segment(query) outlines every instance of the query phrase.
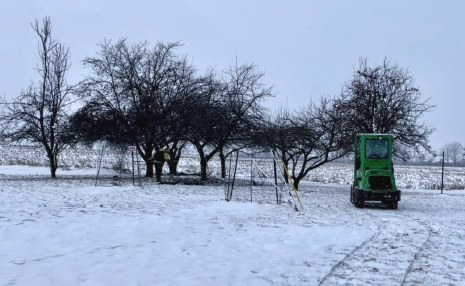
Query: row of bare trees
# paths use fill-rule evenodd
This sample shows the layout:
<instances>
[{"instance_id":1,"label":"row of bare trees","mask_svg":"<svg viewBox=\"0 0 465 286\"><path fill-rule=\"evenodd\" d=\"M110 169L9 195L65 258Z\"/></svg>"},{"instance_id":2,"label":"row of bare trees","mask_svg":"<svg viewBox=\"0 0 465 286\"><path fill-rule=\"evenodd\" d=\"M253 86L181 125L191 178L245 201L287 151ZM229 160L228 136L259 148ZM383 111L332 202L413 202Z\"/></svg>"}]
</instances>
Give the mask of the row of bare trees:
<instances>
[{"instance_id":1,"label":"row of bare trees","mask_svg":"<svg viewBox=\"0 0 465 286\"><path fill-rule=\"evenodd\" d=\"M455 164L462 163L460 162L465 161L465 149L461 143L457 142L450 142L452 143L448 143L443 146L438 153L444 152L444 153L445 159L444 157L445 162Z\"/></svg>"},{"instance_id":2,"label":"row of bare trees","mask_svg":"<svg viewBox=\"0 0 465 286\"><path fill-rule=\"evenodd\" d=\"M168 148L170 156L170 172L175 174L185 146L192 145L198 152L202 179L206 180L209 161L216 156L220 157L222 176L225 177L226 159L234 150L247 149L275 150L289 168L296 186L311 170L349 154L353 147L353 139L356 133L393 133L398 146L407 146L419 152L429 151L428 137L433 130L420 121L422 115L433 108L421 95L409 71L385 60L382 65L370 67L366 60L362 60L352 79L344 85L344 91L338 96L322 98L297 111L282 109L272 116L262 105L265 100L273 95L272 89L263 83L264 73L252 64L235 64L220 72L210 70L201 75L185 56L179 55L176 50L180 43L159 43L152 47L146 42L131 44L125 39L114 42L106 40L101 45L98 53L82 60L89 73L85 79L73 86L66 84L66 72L69 68L69 50L51 38L51 21L45 17L42 29L37 21L32 25L39 37L39 53L41 60L38 70L41 80L38 86L32 85L11 103L3 100L4 109L0 118L3 137L11 141L25 141L43 146L49 156L52 177L56 177L57 158L64 147L80 143L89 144L103 141L119 146L135 145L142 158L146 161L158 148ZM73 112L67 106L78 99L81 107ZM147 161L146 176L153 177L153 165ZM398 152L399 157L406 155Z\"/></svg>"},{"instance_id":3,"label":"row of bare trees","mask_svg":"<svg viewBox=\"0 0 465 286\"><path fill-rule=\"evenodd\" d=\"M108 41L101 45L101 50L97 56L86 58L83 63L93 71L80 85L79 94L85 105L70 119L77 139L89 143L105 140L117 145L134 144L144 160L148 159L157 148L168 147L171 155L170 169L174 174L183 149L187 143L193 144L199 155L202 179L207 179L207 166L210 159L219 153L224 156L225 148L256 120L261 117L262 108L259 103L271 95L271 89L265 87L261 81L264 74L251 64L234 65L220 74L212 71L200 76L185 57L180 57L174 52L179 43L159 43L153 48L149 48L148 43L129 44L123 39L114 44ZM153 177L153 164L147 161L147 177Z\"/></svg>"}]
</instances>

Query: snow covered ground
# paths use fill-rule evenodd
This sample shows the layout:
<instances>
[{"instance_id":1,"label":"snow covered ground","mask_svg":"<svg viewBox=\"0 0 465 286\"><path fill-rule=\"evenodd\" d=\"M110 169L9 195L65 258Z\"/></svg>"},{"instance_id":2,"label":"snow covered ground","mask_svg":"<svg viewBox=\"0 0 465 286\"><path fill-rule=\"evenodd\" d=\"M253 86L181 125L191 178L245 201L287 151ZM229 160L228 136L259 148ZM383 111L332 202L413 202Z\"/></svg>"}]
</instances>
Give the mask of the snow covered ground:
<instances>
[{"instance_id":1,"label":"snow covered ground","mask_svg":"<svg viewBox=\"0 0 465 286\"><path fill-rule=\"evenodd\" d=\"M126 178L121 186L114 186L111 172L107 171L95 188L95 169L63 171L58 179L50 180L43 167L0 166L0 285L465 285L465 190L447 191L442 196L437 191L405 190L398 210L387 210L375 204L370 208L358 209L349 204L348 187L343 185L303 182L300 193L305 207L304 212L295 212L287 204L279 205L233 202L224 201L223 186L156 185L144 179L142 187L132 186L131 178Z\"/></svg>"}]
</instances>

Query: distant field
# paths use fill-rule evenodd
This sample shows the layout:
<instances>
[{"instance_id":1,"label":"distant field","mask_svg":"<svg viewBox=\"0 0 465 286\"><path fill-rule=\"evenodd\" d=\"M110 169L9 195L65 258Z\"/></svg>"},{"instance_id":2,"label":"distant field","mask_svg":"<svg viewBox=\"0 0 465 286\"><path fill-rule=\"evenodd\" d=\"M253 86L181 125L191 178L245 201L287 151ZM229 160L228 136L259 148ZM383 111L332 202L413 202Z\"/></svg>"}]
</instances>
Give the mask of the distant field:
<instances>
[{"instance_id":1,"label":"distant field","mask_svg":"<svg viewBox=\"0 0 465 286\"><path fill-rule=\"evenodd\" d=\"M400 165L395 167L396 173L396 180L397 184L400 189L440 189L441 185L441 168L436 166L402 166ZM18 165L47 166L48 162L46 157L42 149L24 147L0 146L0 165ZM353 166L349 164L330 163L310 172L306 180L315 182L326 183L348 184L352 181L353 171ZM60 167L65 168L94 168L98 165L99 151L84 149L72 149L64 151L59 160ZM453 189L465 189L465 168L461 167L445 167L444 186L446 190ZM124 168L131 169L131 158L130 153L123 153L112 151L105 151L102 161L102 167L106 169L116 169L118 165L118 160L122 159L124 163ZM195 154L181 158L178 171L188 173L200 173L200 168L199 163ZM250 160L246 159L240 159L238 167L238 176L247 177L250 173ZM220 166L219 159L215 158L209 164L208 172L213 176L220 177ZM259 163L265 171L270 174L272 173L272 166L271 161ZM141 162L140 167L143 173L145 164ZM57 172L59 176L60 168Z\"/></svg>"}]
</instances>

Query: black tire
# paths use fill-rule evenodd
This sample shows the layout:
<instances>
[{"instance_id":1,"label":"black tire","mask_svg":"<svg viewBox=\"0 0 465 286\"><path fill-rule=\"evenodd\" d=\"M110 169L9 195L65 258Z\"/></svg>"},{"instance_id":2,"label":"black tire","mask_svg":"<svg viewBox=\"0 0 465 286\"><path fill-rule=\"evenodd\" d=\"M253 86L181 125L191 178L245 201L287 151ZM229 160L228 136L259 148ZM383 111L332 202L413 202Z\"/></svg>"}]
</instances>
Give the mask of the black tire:
<instances>
[{"instance_id":1,"label":"black tire","mask_svg":"<svg viewBox=\"0 0 465 286\"><path fill-rule=\"evenodd\" d=\"M389 209L397 209L398 207L398 202L396 201L392 202L388 202L387 207Z\"/></svg>"},{"instance_id":2,"label":"black tire","mask_svg":"<svg viewBox=\"0 0 465 286\"><path fill-rule=\"evenodd\" d=\"M353 205L354 203L354 195L353 186L351 186L350 193L350 201Z\"/></svg>"},{"instance_id":3,"label":"black tire","mask_svg":"<svg viewBox=\"0 0 465 286\"><path fill-rule=\"evenodd\" d=\"M354 206L358 208L364 208L364 200L360 200L356 197L355 193L355 189L352 185L351 190L351 201Z\"/></svg>"},{"instance_id":4,"label":"black tire","mask_svg":"<svg viewBox=\"0 0 465 286\"><path fill-rule=\"evenodd\" d=\"M355 205L357 208L364 208L364 201L362 200L356 200Z\"/></svg>"}]
</instances>

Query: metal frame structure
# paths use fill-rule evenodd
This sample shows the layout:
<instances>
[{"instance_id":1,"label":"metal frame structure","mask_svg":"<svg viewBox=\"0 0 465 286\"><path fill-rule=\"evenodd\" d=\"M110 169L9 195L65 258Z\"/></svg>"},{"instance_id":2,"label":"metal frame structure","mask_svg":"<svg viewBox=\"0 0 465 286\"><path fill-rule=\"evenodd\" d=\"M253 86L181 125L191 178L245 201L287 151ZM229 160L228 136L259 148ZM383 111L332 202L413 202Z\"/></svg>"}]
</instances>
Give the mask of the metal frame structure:
<instances>
[{"instance_id":1,"label":"metal frame structure","mask_svg":"<svg viewBox=\"0 0 465 286\"><path fill-rule=\"evenodd\" d=\"M230 155L228 177L225 186L225 201L238 200L245 200L245 193L247 189L251 198L246 201L254 202L254 192L269 190L274 188L276 197L276 204L281 204L284 198L296 211L303 210L303 205L297 191L294 186L290 175L281 158L271 151L250 153L242 151L236 151ZM238 168L240 155L242 155L241 161L245 162L250 161L250 176L242 175L242 179L238 180ZM272 168L272 173L267 173L264 167L268 166ZM259 198L255 198L255 201L260 202ZM236 192L242 192L241 196ZM288 176L286 181L285 174ZM242 184L239 188L238 183ZM235 163L232 162L234 157Z\"/></svg>"}]
</instances>

